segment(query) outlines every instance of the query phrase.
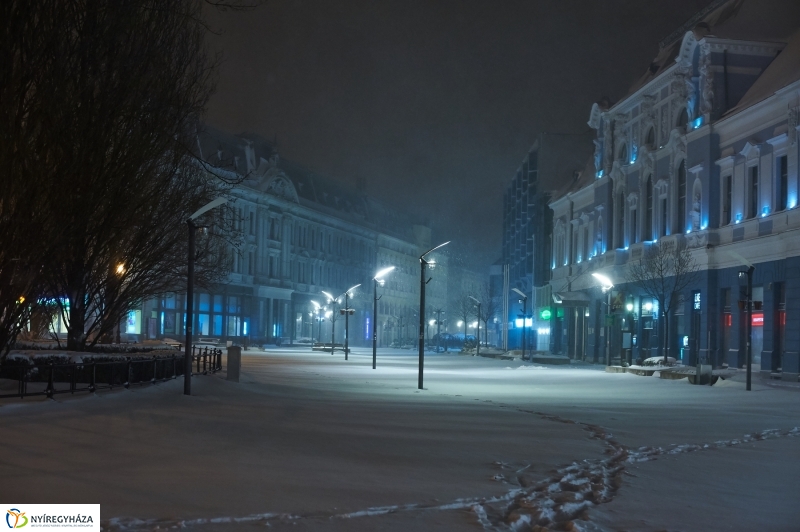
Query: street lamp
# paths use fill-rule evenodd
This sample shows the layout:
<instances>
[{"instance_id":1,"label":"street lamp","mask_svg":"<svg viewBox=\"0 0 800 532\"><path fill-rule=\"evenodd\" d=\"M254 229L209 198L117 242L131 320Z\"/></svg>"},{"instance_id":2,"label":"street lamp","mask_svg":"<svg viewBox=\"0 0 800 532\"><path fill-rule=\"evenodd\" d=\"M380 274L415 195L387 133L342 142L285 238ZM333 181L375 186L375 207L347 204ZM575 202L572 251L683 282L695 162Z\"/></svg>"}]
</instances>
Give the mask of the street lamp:
<instances>
[{"instance_id":1,"label":"street lamp","mask_svg":"<svg viewBox=\"0 0 800 532\"><path fill-rule=\"evenodd\" d=\"M476 303L477 307L477 344L476 353L479 357L480 353L480 330L481 308L481 302L472 296L467 296Z\"/></svg>"},{"instance_id":2,"label":"street lamp","mask_svg":"<svg viewBox=\"0 0 800 532\"><path fill-rule=\"evenodd\" d=\"M614 286L613 282L606 276L596 272L591 275L600 283L602 292L607 295L607 316L611 316L611 290ZM611 366L611 355L610 350L611 344L610 340L611 332L611 325L606 318L606 366Z\"/></svg>"},{"instance_id":3,"label":"street lamp","mask_svg":"<svg viewBox=\"0 0 800 532\"><path fill-rule=\"evenodd\" d=\"M193 296L195 249L195 231L198 227L194 224L194 220L203 214L227 202L227 198L217 198L199 209L188 218L186 222L188 227L188 265L187 269L186 328L185 356L184 361L184 395L191 395L192 342L193 306Z\"/></svg>"},{"instance_id":4,"label":"street lamp","mask_svg":"<svg viewBox=\"0 0 800 532\"><path fill-rule=\"evenodd\" d=\"M744 302L746 314L746 335L747 339L746 360L746 391L751 391L752 363L752 312L753 308L752 293L752 279L754 270L754 266L750 265L747 270L739 272L739 279L746 282L746 299Z\"/></svg>"},{"instance_id":5,"label":"street lamp","mask_svg":"<svg viewBox=\"0 0 800 532\"><path fill-rule=\"evenodd\" d=\"M311 302L314 307L314 312L316 315L316 320L318 324L318 344L319 342L321 327L321 322L320 318L321 308L320 304L313 300L309 302ZM312 326L311 336L313 342L313 321Z\"/></svg>"},{"instance_id":6,"label":"street lamp","mask_svg":"<svg viewBox=\"0 0 800 532\"><path fill-rule=\"evenodd\" d=\"M427 262L425 258L428 254L450 243L450 240L428 250L419 257L421 274L420 277L420 298L419 321L419 341L418 350L419 360L418 383L418 389L423 389L424 353L424 326L425 304L425 291L426 285L425 274L426 266L436 264Z\"/></svg>"},{"instance_id":7,"label":"street lamp","mask_svg":"<svg viewBox=\"0 0 800 532\"><path fill-rule=\"evenodd\" d=\"M348 360L349 346L348 334L349 328L349 315L355 312L354 310L349 308L348 299L350 297L350 292L361 285L360 283L353 286L344 292L345 300L345 307L344 311L345 315L345 360Z\"/></svg>"},{"instance_id":8,"label":"street lamp","mask_svg":"<svg viewBox=\"0 0 800 532\"><path fill-rule=\"evenodd\" d=\"M345 315L345 341L344 346L345 356L345 360L348 360L349 345L348 343L349 315L355 311L349 308L348 301L349 297L352 297L350 293L357 287L361 286L360 283L351 287L335 298L329 292L322 291L328 298L328 302L334 304L334 313L335 311L335 303L338 303L343 295L345 299L345 308L340 310L340 314ZM334 347L334 322L332 318L332 333L331 352L333 355Z\"/></svg>"},{"instance_id":9,"label":"street lamp","mask_svg":"<svg viewBox=\"0 0 800 532\"><path fill-rule=\"evenodd\" d=\"M385 282L383 278L389 273L395 269L395 266L391 266L378 271L373 278L374 287L373 306L373 346L372 353L373 357L372 364L372 368L376 370L377 329L377 300L378 302L377 289L379 283L382 287Z\"/></svg>"},{"instance_id":10,"label":"street lamp","mask_svg":"<svg viewBox=\"0 0 800 532\"><path fill-rule=\"evenodd\" d=\"M330 319L331 323L331 355L335 354L334 353L335 331L335 322L336 320L333 314L335 314L335 306L337 302L335 297L330 293L325 291L320 292L327 297L327 301L332 307L332 314Z\"/></svg>"},{"instance_id":11,"label":"street lamp","mask_svg":"<svg viewBox=\"0 0 800 532\"><path fill-rule=\"evenodd\" d=\"M511 289L522 298L518 301L523 304L523 324L522 347L522 359L525 360L526 356L526 336L527 314L527 295L520 290L516 288Z\"/></svg>"}]
</instances>

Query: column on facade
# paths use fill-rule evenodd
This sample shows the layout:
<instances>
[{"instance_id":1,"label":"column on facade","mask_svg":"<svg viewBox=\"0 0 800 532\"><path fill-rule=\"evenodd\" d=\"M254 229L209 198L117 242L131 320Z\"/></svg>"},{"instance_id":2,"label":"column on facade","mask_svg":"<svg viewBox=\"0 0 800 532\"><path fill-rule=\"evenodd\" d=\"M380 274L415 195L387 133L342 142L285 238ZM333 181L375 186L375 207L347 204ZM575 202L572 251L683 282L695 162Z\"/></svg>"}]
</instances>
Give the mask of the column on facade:
<instances>
[{"instance_id":1,"label":"column on facade","mask_svg":"<svg viewBox=\"0 0 800 532\"><path fill-rule=\"evenodd\" d=\"M281 220L281 229L282 233L281 244L281 268L280 275L281 279L286 280L291 279L291 248L293 225L291 216L284 215Z\"/></svg>"}]
</instances>

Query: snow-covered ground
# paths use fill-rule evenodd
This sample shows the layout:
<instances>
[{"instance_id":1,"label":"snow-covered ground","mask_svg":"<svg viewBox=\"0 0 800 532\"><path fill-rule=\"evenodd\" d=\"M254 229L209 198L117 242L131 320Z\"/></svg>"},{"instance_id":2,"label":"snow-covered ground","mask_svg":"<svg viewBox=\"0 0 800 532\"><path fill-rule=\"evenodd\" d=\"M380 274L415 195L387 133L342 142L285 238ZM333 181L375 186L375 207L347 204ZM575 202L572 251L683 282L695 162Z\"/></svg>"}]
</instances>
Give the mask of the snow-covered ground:
<instances>
[{"instance_id":1,"label":"snow-covered ground","mask_svg":"<svg viewBox=\"0 0 800 532\"><path fill-rule=\"evenodd\" d=\"M800 530L800 387L772 387L756 381L748 393L742 383L728 380L711 387L635 375L604 373L601 367L540 366L446 353L426 353L425 390L417 390L416 352L379 350L378 369L372 370L369 350L355 350L349 357L293 349L245 352L240 383L227 382L223 374L194 378L192 397L182 396L182 380L150 387L44 399L7 400L0 403L2 456L0 501L26 503L100 503L105 530L150 530L183 527L190 530L403 530L529 530L536 524L552 530L621 531Z\"/></svg>"}]
</instances>

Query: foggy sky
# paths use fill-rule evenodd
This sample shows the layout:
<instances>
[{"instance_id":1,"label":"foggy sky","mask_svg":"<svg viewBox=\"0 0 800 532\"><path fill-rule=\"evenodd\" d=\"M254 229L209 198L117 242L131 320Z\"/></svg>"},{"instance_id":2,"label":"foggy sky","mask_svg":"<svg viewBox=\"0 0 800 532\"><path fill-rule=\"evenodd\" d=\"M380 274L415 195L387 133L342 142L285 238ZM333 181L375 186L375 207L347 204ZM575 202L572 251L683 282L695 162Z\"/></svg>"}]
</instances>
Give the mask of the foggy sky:
<instances>
[{"instance_id":1,"label":"foggy sky","mask_svg":"<svg viewBox=\"0 0 800 532\"><path fill-rule=\"evenodd\" d=\"M658 51L658 43L707 4L709 0L569 0L547 1L521 0L271 0L251 12L211 12L211 28L221 34L208 37L211 48L222 53L217 92L210 103L207 122L230 133L255 132L270 140L277 138L280 155L321 174L352 184L363 177L368 193L414 214L433 227L436 240L453 240L452 249L467 251L484 267L500 257L503 193L539 132L585 132L592 103L606 96L616 102L646 69Z\"/></svg>"}]
</instances>

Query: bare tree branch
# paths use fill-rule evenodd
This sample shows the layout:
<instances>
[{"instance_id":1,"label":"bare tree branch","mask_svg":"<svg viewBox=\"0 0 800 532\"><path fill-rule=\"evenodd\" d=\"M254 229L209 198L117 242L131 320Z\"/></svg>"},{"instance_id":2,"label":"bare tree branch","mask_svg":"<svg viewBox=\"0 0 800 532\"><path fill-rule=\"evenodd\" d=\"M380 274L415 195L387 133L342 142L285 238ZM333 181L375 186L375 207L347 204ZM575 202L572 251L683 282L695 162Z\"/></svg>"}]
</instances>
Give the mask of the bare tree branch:
<instances>
[{"instance_id":1,"label":"bare tree branch","mask_svg":"<svg viewBox=\"0 0 800 532\"><path fill-rule=\"evenodd\" d=\"M675 241L662 240L646 249L641 259L631 264L627 270L626 281L638 287L644 295L658 301L659 311L663 318L663 331L662 335L664 359L666 364L668 357L668 348L669 320L680 303L682 293L696 281L697 273L699 268L690 251Z\"/></svg>"}]
</instances>

